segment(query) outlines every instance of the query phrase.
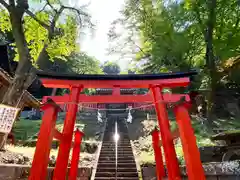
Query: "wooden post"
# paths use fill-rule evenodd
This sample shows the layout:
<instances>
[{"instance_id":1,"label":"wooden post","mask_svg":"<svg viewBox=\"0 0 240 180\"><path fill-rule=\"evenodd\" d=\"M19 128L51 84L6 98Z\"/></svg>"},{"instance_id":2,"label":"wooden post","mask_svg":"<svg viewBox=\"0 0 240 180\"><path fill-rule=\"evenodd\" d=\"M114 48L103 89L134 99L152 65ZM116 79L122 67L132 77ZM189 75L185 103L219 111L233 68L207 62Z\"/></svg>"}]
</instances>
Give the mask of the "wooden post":
<instances>
[{"instance_id":1,"label":"wooden post","mask_svg":"<svg viewBox=\"0 0 240 180\"><path fill-rule=\"evenodd\" d=\"M69 175L69 180L75 180L77 179L78 165L80 155L81 145L82 136L84 135L83 132L82 132L77 129L75 133L74 147L73 148L71 164Z\"/></svg>"},{"instance_id":2,"label":"wooden post","mask_svg":"<svg viewBox=\"0 0 240 180\"><path fill-rule=\"evenodd\" d=\"M57 114L60 110L60 109L54 102L49 100L47 103L42 106L42 110L44 110L44 114L42 119L42 123L40 129L36 146L36 148L30 172L29 180L41 180L46 179L48 163L49 161L49 157L51 146L51 145L53 138L53 131L55 127L56 124Z\"/></svg>"},{"instance_id":3,"label":"wooden post","mask_svg":"<svg viewBox=\"0 0 240 180\"><path fill-rule=\"evenodd\" d=\"M161 91L162 89L161 88L157 86L150 87L152 91L155 104L156 113L158 118L158 122L159 124L162 141L164 151L165 155L165 159L168 172L168 178L171 180L179 180L181 179L178 161L175 150L173 140L171 134L170 128L170 124L168 118L168 114L167 112L165 103L163 101L163 96Z\"/></svg>"},{"instance_id":4,"label":"wooden post","mask_svg":"<svg viewBox=\"0 0 240 180\"><path fill-rule=\"evenodd\" d=\"M196 143L196 138L194 134L194 131L192 127L191 122L186 106L186 102L185 105L182 104L175 107L174 110L176 117L177 122L179 129L180 136L182 144L183 151L184 153L184 157L186 165L188 177L189 180L197 180L195 179L201 180L205 180L204 170L201 162L199 150Z\"/></svg>"},{"instance_id":5,"label":"wooden post","mask_svg":"<svg viewBox=\"0 0 240 180\"><path fill-rule=\"evenodd\" d=\"M163 162L161 149L159 141L159 132L157 128L155 128L152 132L152 139L154 154L156 164L156 168L157 180L162 180L162 179L165 175L165 171Z\"/></svg>"},{"instance_id":6,"label":"wooden post","mask_svg":"<svg viewBox=\"0 0 240 180\"><path fill-rule=\"evenodd\" d=\"M64 121L63 135L64 137L62 141L60 143L58 155L54 172L53 180L65 180L66 178L68 164L70 149L71 149L72 139L75 121L76 121L76 117L78 108L78 101L82 87L77 87L73 86L75 87L71 87L71 92L69 101L68 108L65 120Z\"/></svg>"}]
</instances>

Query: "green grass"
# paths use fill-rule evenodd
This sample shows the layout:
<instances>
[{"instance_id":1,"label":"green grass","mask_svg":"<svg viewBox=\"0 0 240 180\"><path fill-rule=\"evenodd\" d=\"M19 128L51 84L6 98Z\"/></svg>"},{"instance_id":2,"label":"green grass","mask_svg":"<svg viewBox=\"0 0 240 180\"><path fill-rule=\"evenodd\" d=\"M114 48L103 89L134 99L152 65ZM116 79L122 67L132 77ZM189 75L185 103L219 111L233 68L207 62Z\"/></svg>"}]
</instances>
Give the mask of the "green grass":
<instances>
[{"instance_id":1,"label":"green grass","mask_svg":"<svg viewBox=\"0 0 240 180\"><path fill-rule=\"evenodd\" d=\"M20 121L16 121L14 124L13 131L15 135L16 140L20 140L24 141L30 138L36 134L37 134L40 128L41 122L43 121L39 120L30 120L20 119Z\"/></svg>"},{"instance_id":2,"label":"green grass","mask_svg":"<svg viewBox=\"0 0 240 180\"><path fill-rule=\"evenodd\" d=\"M16 140L26 141L35 140L37 139L38 133L39 132L42 121L40 120L34 120L20 119L20 120L15 122L14 124L13 131L15 135ZM62 120L58 120L56 124L56 129L62 132L63 126L63 122ZM85 126L85 125L78 122L78 123L74 124L76 125L74 126L79 128L79 130L83 130Z\"/></svg>"},{"instance_id":3,"label":"green grass","mask_svg":"<svg viewBox=\"0 0 240 180\"><path fill-rule=\"evenodd\" d=\"M42 121L40 120L35 120L19 119L21 120L15 122L13 127L13 131L16 140L20 140L22 142L29 142L36 141L40 128ZM90 141L92 142L100 140L94 135L101 130L102 126L102 124L100 125L95 119L89 120L90 119L80 120L78 118L75 124L75 128L77 128L85 134L83 138L84 141ZM64 123L64 116L60 117L59 116L59 120L56 123L56 129L60 132L62 132Z\"/></svg>"},{"instance_id":4,"label":"green grass","mask_svg":"<svg viewBox=\"0 0 240 180\"><path fill-rule=\"evenodd\" d=\"M34 155L35 149L38 133L39 132L42 121L40 120L33 120L19 119L21 120L16 122L15 121L13 130L15 137L17 141L15 145L7 145L6 148L8 150L15 153L20 153L32 159L33 155ZM78 127L85 135L84 137L81 145L82 151L80 155L81 157L81 163L80 161L81 166L85 167L92 167L95 161L95 155L93 150L89 150L89 146L95 147L93 146L98 143L99 139L96 138L96 132L100 131L103 126L103 124L99 124L94 118L91 120L79 120L79 118L76 122L75 127ZM59 117L59 119L56 123L56 129L62 132L63 128L64 121L63 120L65 116L62 113L62 117ZM53 148L52 150L51 148L50 156L54 155L56 158L58 151L58 149ZM70 153L70 157L71 159L71 155Z\"/></svg>"},{"instance_id":5,"label":"green grass","mask_svg":"<svg viewBox=\"0 0 240 180\"><path fill-rule=\"evenodd\" d=\"M152 146L151 136L151 132L154 128L157 123L156 121L152 120L145 120L142 118L137 118L139 119L134 119L132 124L129 125L130 129L129 131L130 135L136 139L134 141L136 152L138 152L136 158L137 156L138 161L142 164L154 163L154 158ZM213 133L208 131L208 129L205 124L203 124L198 120L192 118L192 124L195 134L198 146L200 147L203 146L214 146L216 142L211 140L211 136L215 134ZM240 132L240 121L237 119L219 119L213 123L217 124L217 129L224 129L229 130L226 132ZM179 139L175 145L176 152L179 160L182 164L184 162L182 149L180 140ZM173 117L174 116L170 116L170 123L171 129L172 131L177 128L177 124ZM138 137L138 139L135 138Z\"/></svg>"}]
</instances>

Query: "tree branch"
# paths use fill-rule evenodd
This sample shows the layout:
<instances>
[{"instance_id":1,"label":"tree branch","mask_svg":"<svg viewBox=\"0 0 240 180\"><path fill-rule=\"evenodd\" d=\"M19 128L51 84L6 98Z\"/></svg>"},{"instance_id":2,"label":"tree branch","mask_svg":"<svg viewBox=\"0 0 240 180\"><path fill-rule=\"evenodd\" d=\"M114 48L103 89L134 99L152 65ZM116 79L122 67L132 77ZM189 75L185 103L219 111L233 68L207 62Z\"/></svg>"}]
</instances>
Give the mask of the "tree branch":
<instances>
[{"instance_id":1,"label":"tree branch","mask_svg":"<svg viewBox=\"0 0 240 180\"><path fill-rule=\"evenodd\" d=\"M31 10L26 9L25 12L32 18L36 21L42 26L46 29L49 30L50 28L50 26L37 18L35 14L30 11Z\"/></svg>"},{"instance_id":2,"label":"tree branch","mask_svg":"<svg viewBox=\"0 0 240 180\"><path fill-rule=\"evenodd\" d=\"M57 13L57 11L52 5L49 0L46 0L46 4L51 8L52 8L55 13Z\"/></svg>"},{"instance_id":3,"label":"tree branch","mask_svg":"<svg viewBox=\"0 0 240 180\"><path fill-rule=\"evenodd\" d=\"M56 13L53 18L52 22L50 24L49 33L48 34L50 35L48 35L50 42L55 33L55 29L56 23L58 20L60 16L64 9L62 6L60 8Z\"/></svg>"},{"instance_id":4,"label":"tree branch","mask_svg":"<svg viewBox=\"0 0 240 180\"><path fill-rule=\"evenodd\" d=\"M66 9L74 11L81 15L83 15L89 17L90 17L89 14L86 13L78 9L73 7L63 6L61 6L65 9Z\"/></svg>"},{"instance_id":5,"label":"tree branch","mask_svg":"<svg viewBox=\"0 0 240 180\"><path fill-rule=\"evenodd\" d=\"M4 1L6 0L0 0L0 4L2 4L8 11L9 9L9 5Z\"/></svg>"},{"instance_id":6,"label":"tree branch","mask_svg":"<svg viewBox=\"0 0 240 180\"><path fill-rule=\"evenodd\" d=\"M84 12L79 9L72 7L62 5L61 7L65 8L62 10L69 10L74 11L78 14L80 25L82 25L82 21L81 18L82 20L81 15L82 15L88 18L90 18L90 15Z\"/></svg>"},{"instance_id":7,"label":"tree branch","mask_svg":"<svg viewBox=\"0 0 240 180\"><path fill-rule=\"evenodd\" d=\"M9 6L11 7L15 7L15 1L13 0L9 0Z\"/></svg>"},{"instance_id":8,"label":"tree branch","mask_svg":"<svg viewBox=\"0 0 240 180\"><path fill-rule=\"evenodd\" d=\"M37 12L39 13L45 10L45 9L48 4L46 3L40 11Z\"/></svg>"}]
</instances>

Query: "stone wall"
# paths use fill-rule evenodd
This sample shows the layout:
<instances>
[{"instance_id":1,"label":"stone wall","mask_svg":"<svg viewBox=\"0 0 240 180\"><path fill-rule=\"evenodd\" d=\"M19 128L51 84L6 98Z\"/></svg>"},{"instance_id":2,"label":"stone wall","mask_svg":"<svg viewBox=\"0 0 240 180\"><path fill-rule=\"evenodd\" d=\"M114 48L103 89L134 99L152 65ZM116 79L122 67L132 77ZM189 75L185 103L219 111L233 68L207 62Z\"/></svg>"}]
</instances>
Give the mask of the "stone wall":
<instances>
[{"instance_id":1,"label":"stone wall","mask_svg":"<svg viewBox=\"0 0 240 180\"><path fill-rule=\"evenodd\" d=\"M12 164L0 164L0 180L27 180L29 175L30 168L29 166ZM82 167L84 168L79 168L78 172L78 176L77 180L90 180L91 176L92 170L91 168L86 168ZM52 180L53 170L53 168L48 168L48 176L47 180Z\"/></svg>"},{"instance_id":2,"label":"stone wall","mask_svg":"<svg viewBox=\"0 0 240 180\"><path fill-rule=\"evenodd\" d=\"M204 167L206 178L208 180L233 180L240 179L240 162L238 161L234 161L232 162L212 163L205 164ZM155 165L144 165L141 167L143 180L157 180L156 175L155 169ZM183 175L183 180L187 180L186 169L185 167L181 167L182 177ZM169 179L166 176L165 180Z\"/></svg>"}]
</instances>

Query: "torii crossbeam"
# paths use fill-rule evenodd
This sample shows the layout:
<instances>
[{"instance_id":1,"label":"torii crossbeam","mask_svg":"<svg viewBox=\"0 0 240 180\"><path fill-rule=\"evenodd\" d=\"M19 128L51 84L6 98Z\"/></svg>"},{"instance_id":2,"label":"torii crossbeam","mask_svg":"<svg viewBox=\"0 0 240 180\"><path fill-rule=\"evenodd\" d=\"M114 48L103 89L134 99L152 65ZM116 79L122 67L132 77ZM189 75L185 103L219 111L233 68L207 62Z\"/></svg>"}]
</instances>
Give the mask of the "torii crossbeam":
<instances>
[{"instance_id":1,"label":"torii crossbeam","mask_svg":"<svg viewBox=\"0 0 240 180\"><path fill-rule=\"evenodd\" d=\"M58 155L53 177L54 180L65 180L67 171L68 161L72 140L74 126L79 102L102 102L106 103L115 101L120 102L147 101L154 102L159 125L165 157L168 173L168 178L172 180L182 179L181 178L179 166L171 134L167 111L166 108L166 102L174 102L181 98L179 97L186 96L188 100L190 98L186 95L175 95L163 94L162 89L167 88L186 87L189 85L191 76L196 74L195 72L179 73L169 73L149 75L142 75L138 74L130 75L65 75L52 73L38 72L38 74L44 86L52 88L70 88L70 94L62 97L51 97L58 103L69 103L68 109L64 123L63 133L59 134L50 130L42 133L43 138L39 136L39 139L47 138L45 144L39 144L39 147L50 147L49 143L54 135L61 138ZM185 105L183 103L175 106L174 110L182 144L187 169L188 179L193 180L200 179L205 180L204 171L201 163L199 151L196 143L196 139L191 124L189 115ZM111 88L115 89L112 95L115 100L110 100L111 96L99 97L80 95L80 92L85 88ZM120 95L120 88L149 88L153 94L143 95L139 95L134 98ZM46 173L47 163L42 163L35 160L35 164L32 167L31 172L38 172ZM36 180L42 180L44 177L39 174L34 176ZM37 151L38 145L34 159L38 157L37 152L43 156L44 152ZM41 129L49 129L47 124L43 123ZM56 112L48 111L52 113L52 117L56 117ZM49 153L50 149L48 148L45 152ZM55 126L53 123L51 126Z\"/></svg>"},{"instance_id":2,"label":"torii crossbeam","mask_svg":"<svg viewBox=\"0 0 240 180\"><path fill-rule=\"evenodd\" d=\"M152 103L153 101L153 99L151 95L150 94L144 95L100 95L90 96L81 94L77 102L80 103L135 103L139 102L146 103ZM189 95L185 94L175 94L165 93L167 94L163 94L163 101L166 103L173 103L178 101L182 98L184 97L186 101L190 101ZM64 104L69 101L70 97L67 93L66 95L60 96L44 96L42 100L43 103L47 101L47 99L51 99L58 104Z\"/></svg>"}]
</instances>

